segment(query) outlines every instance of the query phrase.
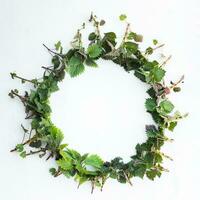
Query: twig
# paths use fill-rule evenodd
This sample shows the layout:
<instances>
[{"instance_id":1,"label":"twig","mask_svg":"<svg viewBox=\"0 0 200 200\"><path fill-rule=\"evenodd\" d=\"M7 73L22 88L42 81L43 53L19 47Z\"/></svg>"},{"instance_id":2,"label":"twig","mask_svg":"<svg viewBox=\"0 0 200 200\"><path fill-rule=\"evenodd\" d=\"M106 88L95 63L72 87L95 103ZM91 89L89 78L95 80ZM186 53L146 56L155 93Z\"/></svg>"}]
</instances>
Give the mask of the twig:
<instances>
[{"instance_id":1,"label":"twig","mask_svg":"<svg viewBox=\"0 0 200 200\"><path fill-rule=\"evenodd\" d=\"M165 65L166 65L166 63L170 60L172 56L171 55L159 66L161 67Z\"/></svg>"},{"instance_id":2,"label":"twig","mask_svg":"<svg viewBox=\"0 0 200 200\"><path fill-rule=\"evenodd\" d=\"M50 52L61 57L64 55L59 53L58 53L54 51L49 48L44 44L42 45Z\"/></svg>"}]
</instances>

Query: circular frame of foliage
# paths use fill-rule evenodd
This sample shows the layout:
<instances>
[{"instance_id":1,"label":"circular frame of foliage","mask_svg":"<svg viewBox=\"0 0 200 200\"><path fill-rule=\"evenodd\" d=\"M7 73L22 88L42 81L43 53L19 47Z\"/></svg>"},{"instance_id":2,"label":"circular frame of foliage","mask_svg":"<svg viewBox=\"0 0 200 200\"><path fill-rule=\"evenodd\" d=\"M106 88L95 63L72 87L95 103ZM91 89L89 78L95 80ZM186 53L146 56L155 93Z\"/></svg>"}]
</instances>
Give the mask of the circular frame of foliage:
<instances>
[{"instance_id":1,"label":"circular frame of foliage","mask_svg":"<svg viewBox=\"0 0 200 200\"><path fill-rule=\"evenodd\" d=\"M31 125L30 130L21 125L24 133L23 139L11 152L16 151L24 158L30 155L37 154L41 157L47 155L46 160L50 158L54 158L57 164L57 168L51 168L50 173L55 177L62 174L68 177L73 177L80 185L86 181L90 181L92 185L92 193L95 186L102 188L108 178L116 179L119 183L128 183L132 186L131 177L138 177L142 178L145 176L151 180L155 180L155 177L160 177L163 171L169 171L162 166L163 158L172 159L160 151L165 142L173 140L164 135L166 129L173 131L176 125L178 120L184 118L187 114L182 115L177 111L174 112L174 106L168 98L169 92L179 92L181 89L179 85L183 82L183 76L176 82L170 82L169 86L165 86L164 77L166 72L163 68L171 57L166 57L162 63L149 58L156 50L163 46L163 44L158 44L158 40L153 40L153 47L149 47L143 51L140 50L139 45L143 38L141 35L131 31L130 24L127 22L126 15L122 15L118 18L126 23L126 29L121 43L118 45L116 41L116 34L113 32L107 32L102 35L99 28L105 24L104 20L99 21L95 15L91 14L89 21L94 27L94 31L88 35L89 45L85 48L82 43L82 36L81 32L85 27L85 23L78 30L71 44L72 48L66 52L63 52L63 48L60 41L55 44L55 49L52 50L45 45L44 46L52 56L52 66L46 67L41 67L45 70L42 78L29 80L21 77L15 73L11 73L11 77L20 79L22 83L29 82L33 85L33 89L23 95L19 94L18 89L13 89L9 94L10 98L18 97L25 107L26 119L31 120ZM51 94L59 90L58 83L62 81L67 73L72 77L79 75L84 72L86 66L91 67L97 67L96 61L101 58L112 61L122 67L126 72L134 74L141 81L149 85L147 92L149 96L145 102L146 111L151 115L156 124L146 125L146 131L147 139L144 143L135 145L136 154L131 156L129 161L125 163L121 157L116 157L110 161L103 161L98 155L92 154L81 154L73 149L69 148L67 144L62 144L64 136L61 130L55 126L51 120L51 108L49 102Z\"/></svg>"}]
</instances>

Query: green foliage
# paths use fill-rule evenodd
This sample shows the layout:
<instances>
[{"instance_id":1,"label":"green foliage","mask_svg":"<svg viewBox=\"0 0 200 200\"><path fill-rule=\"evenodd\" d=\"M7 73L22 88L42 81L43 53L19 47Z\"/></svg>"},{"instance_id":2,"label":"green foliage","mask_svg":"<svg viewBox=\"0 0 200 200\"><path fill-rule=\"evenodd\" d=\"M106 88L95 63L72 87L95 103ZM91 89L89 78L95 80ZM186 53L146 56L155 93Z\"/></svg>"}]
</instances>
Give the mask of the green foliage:
<instances>
[{"instance_id":1,"label":"green foliage","mask_svg":"<svg viewBox=\"0 0 200 200\"><path fill-rule=\"evenodd\" d=\"M152 112L153 111L156 109L157 104L155 99L149 98L147 100L146 98L145 106L147 110L148 111Z\"/></svg>"},{"instance_id":2,"label":"green foliage","mask_svg":"<svg viewBox=\"0 0 200 200\"><path fill-rule=\"evenodd\" d=\"M96 44L93 44L89 46L87 50L87 52L90 58L96 58L100 56L102 52L102 49L100 45Z\"/></svg>"},{"instance_id":3,"label":"green foliage","mask_svg":"<svg viewBox=\"0 0 200 200\"><path fill-rule=\"evenodd\" d=\"M103 164L103 160L97 155L92 155L88 156L84 161L84 164L87 165L91 166L97 169L100 169L101 168Z\"/></svg>"},{"instance_id":4,"label":"green foliage","mask_svg":"<svg viewBox=\"0 0 200 200\"><path fill-rule=\"evenodd\" d=\"M69 67L68 71L71 77L74 77L79 75L84 72L85 68L80 58L81 57L73 56L69 61L68 65Z\"/></svg>"},{"instance_id":5,"label":"green foliage","mask_svg":"<svg viewBox=\"0 0 200 200\"><path fill-rule=\"evenodd\" d=\"M174 110L174 106L169 100L165 100L161 102L160 102L159 106L160 110L160 112L164 114L168 114L168 113L172 112L173 108Z\"/></svg>"},{"instance_id":6,"label":"green foliage","mask_svg":"<svg viewBox=\"0 0 200 200\"><path fill-rule=\"evenodd\" d=\"M102 188L105 182L108 178L112 178L121 183L130 183L131 177L138 177L142 178L146 175L150 180L154 180L156 177L160 177L164 169L161 164L166 155L161 152L161 148L168 139L164 133L166 129L173 131L176 126L179 119L183 119L187 115L182 115L178 112L171 114L174 109L174 105L168 100L168 95L170 91L179 92L181 89L178 84L182 82L182 78L178 83L171 82L171 86L164 85L164 77L166 72L158 61L149 59L149 55L154 54L154 50L160 46L156 46L155 48L149 47L144 52L140 50L139 44L143 39L142 35L132 32L128 23L123 37L121 43L117 46L117 35L113 32L109 32L101 34L100 30L101 26L105 24L104 20L99 21L95 15L91 15L90 19L95 29L88 35L89 45L86 49L83 45L81 31L85 28L84 24L77 32L72 43L72 48L64 53L60 40L55 44L55 48L52 50L43 45L52 55L52 66L44 68L43 78L29 80L18 76L15 72L10 74L12 79L20 79L22 83L30 82L34 86L28 93L26 90L24 95L20 95L20 92L15 88L8 94L12 98L18 97L25 107L26 119L31 120L31 132L22 126L24 134L24 140L22 144L17 144L15 148L10 151L16 151L23 158L33 154L38 154L40 158L47 155L46 159L53 158L56 160L57 168L52 168L48 171L55 177L61 174L67 177L73 177L80 185L87 181L92 182L92 189L94 186ZM58 83L64 79L66 71L71 77L75 77L83 73L86 67L97 67L96 61L101 58L112 61L122 67L125 71L133 74L145 84L150 86L146 93L151 97L146 99L145 104L146 111L151 115L156 125L146 125L146 131L147 141L136 145L136 154L130 157L130 161L126 162L120 157L116 157L109 161L104 162L97 154L81 154L75 150L69 148L67 144L62 144L64 136L61 130L52 123L51 116L50 98L53 93L59 90ZM119 17L121 21L126 20L127 16L123 14ZM152 44L157 45L158 41L154 39ZM28 145L31 150L27 151L25 147Z\"/></svg>"}]
</instances>

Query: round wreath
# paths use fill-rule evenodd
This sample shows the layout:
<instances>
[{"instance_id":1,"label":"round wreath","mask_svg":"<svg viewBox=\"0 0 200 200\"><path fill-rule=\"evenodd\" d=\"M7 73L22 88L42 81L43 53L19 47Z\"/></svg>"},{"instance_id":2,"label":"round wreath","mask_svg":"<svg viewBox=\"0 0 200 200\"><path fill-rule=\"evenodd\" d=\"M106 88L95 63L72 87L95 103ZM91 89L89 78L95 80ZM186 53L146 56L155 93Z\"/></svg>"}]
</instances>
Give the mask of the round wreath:
<instances>
[{"instance_id":1,"label":"round wreath","mask_svg":"<svg viewBox=\"0 0 200 200\"><path fill-rule=\"evenodd\" d=\"M181 87L177 86L183 81L183 75L180 80L176 82L170 82L170 86L166 86L163 80L166 72L163 67L171 57L166 58L164 62L160 63L155 60L150 60L150 56L153 52L164 45L158 45L157 40L153 40L154 47L149 47L144 51L139 50L139 42L142 42L142 36L132 31L129 24L126 20L126 15L121 15L119 18L127 24L124 36L120 45L116 44L116 34L113 32L107 32L102 36L100 32L100 26L106 24L104 20L98 21L97 17L92 14L89 20L94 25L95 31L89 34L89 44L87 48L83 47L81 36L81 30L85 28L85 23L77 32L74 39L71 43L72 47L67 53L63 53L63 48L60 41L55 44L55 48L53 51L45 45L44 46L52 56L52 66L48 67L41 67L45 70L42 78L29 80L21 77L15 73L11 73L11 77L21 79L22 83L29 82L33 84L33 89L28 92L26 90L24 95L20 95L17 89L12 90L9 94L10 98L18 97L22 102L25 107L26 119L31 120L31 126L30 131L22 126L24 133L22 142L15 147L11 152L16 151L24 158L30 155L37 154L42 157L48 153L47 161L51 157L56 160L58 167L49 169L54 178L62 174L68 177L73 177L80 184L90 180L92 187L92 192L95 186L102 188L108 178L116 179L121 183L128 183L132 185L131 180L132 177L138 177L143 178L145 174L149 179L154 180L155 177L160 177L163 171L169 171L161 165L164 157L172 159L160 151L165 141L173 141L165 135L165 129L173 131L178 121L187 115L181 115L178 111L173 112L174 106L168 99L168 94L172 91L179 92ZM116 157L110 161L104 161L97 155L85 154L83 155L73 149L69 148L67 144L61 144L64 136L61 130L55 126L51 120L51 108L49 104L49 99L52 93L59 90L58 83L64 79L66 71L72 78L84 72L86 65L90 67L97 67L96 60L101 59L111 60L125 69L125 71L134 73L137 78L149 85L147 92L150 97L146 99L145 106L147 111L156 123L152 125L146 125L146 131L147 139L144 143L135 145L136 153L130 157L130 161L125 163L121 157ZM27 150L27 144L31 148Z\"/></svg>"}]
</instances>

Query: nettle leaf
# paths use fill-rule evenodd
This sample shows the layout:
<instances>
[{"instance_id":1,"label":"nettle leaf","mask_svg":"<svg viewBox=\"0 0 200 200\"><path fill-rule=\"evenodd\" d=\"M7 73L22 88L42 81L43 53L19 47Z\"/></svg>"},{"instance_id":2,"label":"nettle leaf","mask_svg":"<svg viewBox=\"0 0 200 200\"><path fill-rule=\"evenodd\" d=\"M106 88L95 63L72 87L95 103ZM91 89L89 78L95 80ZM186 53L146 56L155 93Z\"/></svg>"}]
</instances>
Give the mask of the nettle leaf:
<instances>
[{"instance_id":1,"label":"nettle leaf","mask_svg":"<svg viewBox=\"0 0 200 200\"><path fill-rule=\"evenodd\" d=\"M156 138L159 133L156 127L154 126L156 125L146 125L146 133L149 138Z\"/></svg>"},{"instance_id":2,"label":"nettle leaf","mask_svg":"<svg viewBox=\"0 0 200 200\"><path fill-rule=\"evenodd\" d=\"M84 161L85 165L88 165L93 167L99 169L102 167L104 162L103 161L98 155L91 155L87 157L86 158Z\"/></svg>"},{"instance_id":3,"label":"nettle leaf","mask_svg":"<svg viewBox=\"0 0 200 200\"><path fill-rule=\"evenodd\" d=\"M145 106L147 110L148 111L152 112L153 111L156 109L157 105L156 100L151 98L147 98L149 99L146 99Z\"/></svg>"},{"instance_id":4,"label":"nettle leaf","mask_svg":"<svg viewBox=\"0 0 200 200\"><path fill-rule=\"evenodd\" d=\"M133 53L134 55L134 52L135 54L138 49L138 44L131 42L125 42L124 44L124 48L128 51L126 52Z\"/></svg>"},{"instance_id":5,"label":"nettle leaf","mask_svg":"<svg viewBox=\"0 0 200 200\"><path fill-rule=\"evenodd\" d=\"M83 64L81 59L79 58L81 57L76 56L72 56L70 60L69 59L68 67L69 65L68 73L69 73L71 77L75 77L79 75L84 72L85 68Z\"/></svg>"},{"instance_id":6,"label":"nettle leaf","mask_svg":"<svg viewBox=\"0 0 200 200\"><path fill-rule=\"evenodd\" d=\"M93 44L89 46L87 50L88 55L90 56L88 57L95 58L96 58L100 56L102 52L102 47L98 44Z\"/></svg>"},{"instance_id":7,"label":"nettle leaf","mask_svg":"<svg viewBox=\"0 0 200 200\"><path fill-rule=\"evenodd\" d=\"M166 71L163 69L157 66L155 67L151 70L150 75L152 77L152 81L155 82L160 82L163 78L165 75Z\"/></svg>"},{"instance_id":8,"label":"nettle leaf","mask_svg":"<svg viewBox=\"0 0 200 200\"><path fill-rule=\"evenodd\" d=\"M60 167L64 170L71 170L73 167L72 162L71 164L70 160L67 160L61 159L57 161L58 166Z\"/></svg>"},{"instance_id":9,"label":"nettle leaf","mask_svg":"<svg viewBox=\"0 0 200 200\"><path fill-rule=\"evenodd\" d=\"M174 106L169 100L165 100L161 102L160 103L159 105L161 110L162 111L166 113L168 113L172 112L173 108L174 110Z\"/></svg>"}]
</instances>

